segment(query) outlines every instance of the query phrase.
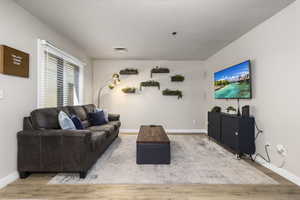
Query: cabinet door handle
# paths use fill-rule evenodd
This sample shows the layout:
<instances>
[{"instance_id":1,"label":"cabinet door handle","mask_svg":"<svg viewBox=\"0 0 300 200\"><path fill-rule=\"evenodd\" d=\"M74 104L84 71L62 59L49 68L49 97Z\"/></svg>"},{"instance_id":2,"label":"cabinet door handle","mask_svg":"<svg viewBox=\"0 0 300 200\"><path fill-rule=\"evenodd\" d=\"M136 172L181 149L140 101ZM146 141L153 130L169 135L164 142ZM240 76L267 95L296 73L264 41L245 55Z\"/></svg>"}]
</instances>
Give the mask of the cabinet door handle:
<instances>
[{"instance_id":1,"label":"cabinet door handle","mask_svg":"<svg viewBox=\"0 0 300 200\"><path fill-rule=\"evenodd\" d=\"M238 136L240 134L237 132L235 132L235 135Z\"/></svg>"}]
</instances>

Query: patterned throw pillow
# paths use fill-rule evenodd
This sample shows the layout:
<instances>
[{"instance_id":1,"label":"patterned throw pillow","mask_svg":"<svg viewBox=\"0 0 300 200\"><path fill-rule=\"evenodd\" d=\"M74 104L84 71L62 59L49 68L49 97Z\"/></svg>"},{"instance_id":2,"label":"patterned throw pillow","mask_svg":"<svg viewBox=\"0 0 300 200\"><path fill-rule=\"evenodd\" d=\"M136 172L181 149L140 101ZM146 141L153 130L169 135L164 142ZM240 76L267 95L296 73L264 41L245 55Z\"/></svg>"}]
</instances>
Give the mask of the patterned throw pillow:
<instances>
[{"instance_id":1,"label":"patterned throw pillow","mask_svg":"<svg viewBox=\"0 0 300 200\"><path fill-rule=\"evenodd\" d=\"M73 122L65 112L61 111L60 110L58 117L59 124L61 128L61 129L68 130L76 130L76 128Z\"/></svg>"}]
</instances>

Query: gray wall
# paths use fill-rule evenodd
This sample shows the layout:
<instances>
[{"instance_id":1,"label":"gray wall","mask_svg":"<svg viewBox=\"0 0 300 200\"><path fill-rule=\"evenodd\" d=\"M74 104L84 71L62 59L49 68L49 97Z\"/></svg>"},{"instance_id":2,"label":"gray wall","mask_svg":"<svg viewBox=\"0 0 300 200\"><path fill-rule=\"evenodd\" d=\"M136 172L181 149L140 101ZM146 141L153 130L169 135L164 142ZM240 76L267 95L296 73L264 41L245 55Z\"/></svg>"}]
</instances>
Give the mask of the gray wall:
<instances>
[{"instance_id":1,"label":"gray wall","mask_svg":"<svg viewBox=\"0 0 300 200\"><path fill-rule=\"evenodd\" d=\"M16 164L17 146L16 133L22 129L22 123L23 117L29 115L31 111L37 107L37 38L49 40L54 43L59 47L83 60L86 63L90 64L89 58L85 56L84 52L77 47L70 41L59 35L50 29L22 8L10 0L0 0L0 25L1 29L0 34L0 44L4 44L29 53L30 55L30 79L10 76L0 74L0 87L4 92L4 99L0 99L0 179L16 171ZM85 69L85 102L88 103L92 102L92 85L91 68L89 64Z\"/></svg>"},{"instance_id":2,"label":"gray wall","mask_svg":"<svg viewBox=\"0 0 300 200\"><path fill-rule=\"evenodd\" d=\"M109 79L113 73L118 73L120 69L129 68L138 68L140 75L121 76L121 83L115 90L105 89L102 95L102 106L112 112L121 114L122 120L122 129L139 129L141 124L162 124L168 129L201 129L205 128L205 121L203 113L206 111L202 104L204 96L204 91L206 86L203 81L203 72L204 66L203 62L197 61L179 61L131 60L119 60L115 61L107 60L97 60L93 62L94 80L94 91L95 103L98 90L98 88L102 86L106 79ZM127 86L134 86L138 88L140 82L150 80L150 70L157 65L163 67L170 68L171 74L154 74L153 80L158 80L161 84L161 90L154 88L145 88L136 94L125 94L120 90ZM161 92L166 88L173 89L179 89L183 91L183 99L178 100L177 97L163 96ZM183 74L186 80L181 83L170 83L170 75Z\"/></svg>"},{"instance_id":3,"label":"gray wall","mask_svg":"<svg viewBox=\"0 0 300 200\"><path fill-rule=\"evenodd\" d=\"M276 151L276 144L282 144L288 151L284 168L300 177L300 165L298 160L299 154L300 129L299 116L300 107L299 82L300 68L299 64L300 46L300 25L299 21L300 17L300 1L297 1L276 15L254 29L207 60L206 65L208 75L207 82L207 110L215 105L222 105L224 108L229 105L236 106L236 101L215 100L213 97L213 72L220 70L231 65L236 64L248 59L252 60L253 90L254 99L250 100L245 100L240 103L244 104L250 104L252 113L255 116L258 126L265 131L257 140L258 152L264 155L264 146L268 141L271 145L270 152L272 163L278 166L282 165L283 159Z\"/></svg>"}]
</instances>

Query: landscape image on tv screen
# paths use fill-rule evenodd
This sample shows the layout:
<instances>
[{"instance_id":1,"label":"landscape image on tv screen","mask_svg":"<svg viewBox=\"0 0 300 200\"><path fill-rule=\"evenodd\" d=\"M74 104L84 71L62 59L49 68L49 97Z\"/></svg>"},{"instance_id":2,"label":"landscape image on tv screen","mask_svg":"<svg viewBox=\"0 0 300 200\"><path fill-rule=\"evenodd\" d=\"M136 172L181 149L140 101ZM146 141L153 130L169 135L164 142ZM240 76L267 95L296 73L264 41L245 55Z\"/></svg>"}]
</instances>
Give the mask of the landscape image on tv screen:
<instances>
[{"instance_id":1,"label":"landscape image on tv screen","mask_svg":"<svg viewBox=\"0 0 300 200\"><path fill-rule=\"evenodd\" d=\"M250 61L247 61L231 67L215 73L214 76L214 95L216 99L250 99L251 97L251 89L250 68Z\"/></svg>"}]
</instances>

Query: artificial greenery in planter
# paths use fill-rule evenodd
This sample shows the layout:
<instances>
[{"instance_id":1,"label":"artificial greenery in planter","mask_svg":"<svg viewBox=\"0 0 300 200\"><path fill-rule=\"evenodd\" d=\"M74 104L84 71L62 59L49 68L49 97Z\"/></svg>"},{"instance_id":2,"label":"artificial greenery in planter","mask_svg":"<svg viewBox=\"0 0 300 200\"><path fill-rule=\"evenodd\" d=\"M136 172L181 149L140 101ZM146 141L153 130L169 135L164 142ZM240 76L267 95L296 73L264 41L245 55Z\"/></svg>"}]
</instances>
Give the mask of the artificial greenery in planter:
<instances>
[{"instance_id":1,"label":"artificial greenery in planter","mask_svg":"<svg viewBox=\"0 0 300 200\"><path fill-rule=\"evenodd\" d=\"M171 81L174 82L183 82L185 78L183 75L173 75L175 76L171 76Z\"/></svg>"},{"instance_id":2,"label":"artificial greenery in planter","mask_svg":"<svg viewBox=\"0 0 300 200\"><path fill-rule=\"evenodd\" d=\"M136 92L136 88L134 87L125 87L127 88L123 88L122 91L125 93L135 93Z\"/></svg>"},{"instance_id":3,"label":"artificial greenery in planter","mask_svg":"<svg viewBox=\"0 0 300 200\"><path fill-rule=\"evenodd\" d=\"M108 89L112 89L111 90L115 88L115 85L111 84L107 86L110 88Z\"/></svg>"},{"instance_id":4,"label":"artificial greenery in planter","mask_svg":"<svg viewBox=\"0 0 300 200\"><path fill-rule=\"evenodd\" d=\"M160 88L160 83L156 81L150 80L149 81L141 82L140 85L140 90L142 90L142 87L158 87L159 90Z\"/></svg>"},{"instance_id":5,"label":"artificial greenery in planter","mask_svg":"<svg viewBox=\"0 0 300 200\"><path fill-rule=\"evenodd\" d=\"M155 73L170 73L170 70L167 68L161 68L157 66L151 70L151 77L152 79L152 74Z\"/></svg>"},{"instance_id":6,"label":"artificial greenery in planter","mask_svg":"<svg viewBox=\"0 0 300 200\"><path fill-rule=\"evenodd\" d=\"M183 91L178 90L174 90L166 89L162 91L162 94L166 96L178 96L178 100L179 99L183 97L182 92Z\"/></svg>"},{"instance_id":7,"label":"artificial greenery in planter","mask_svg":"<svg viewBox=\"0 0 300 200\"><path fill-rule=\"evenodd\" d=\"M227 107L226 111L231 114L235 114L237 110L235 110L237 109L231 106L230 106L228 107Z\"/></svg>"},{"instance_id":8,"label":"artificial greenery in planter","mask_svg":"<svg viewBox=\"0 0 300 200\"><path fill-rule=\"evenodd\" d=\"M138 69L129 68L125 68L127 69L120 70L120 74L123 75L137 75L138 73Z\"/></svg>"}]
</instances>

